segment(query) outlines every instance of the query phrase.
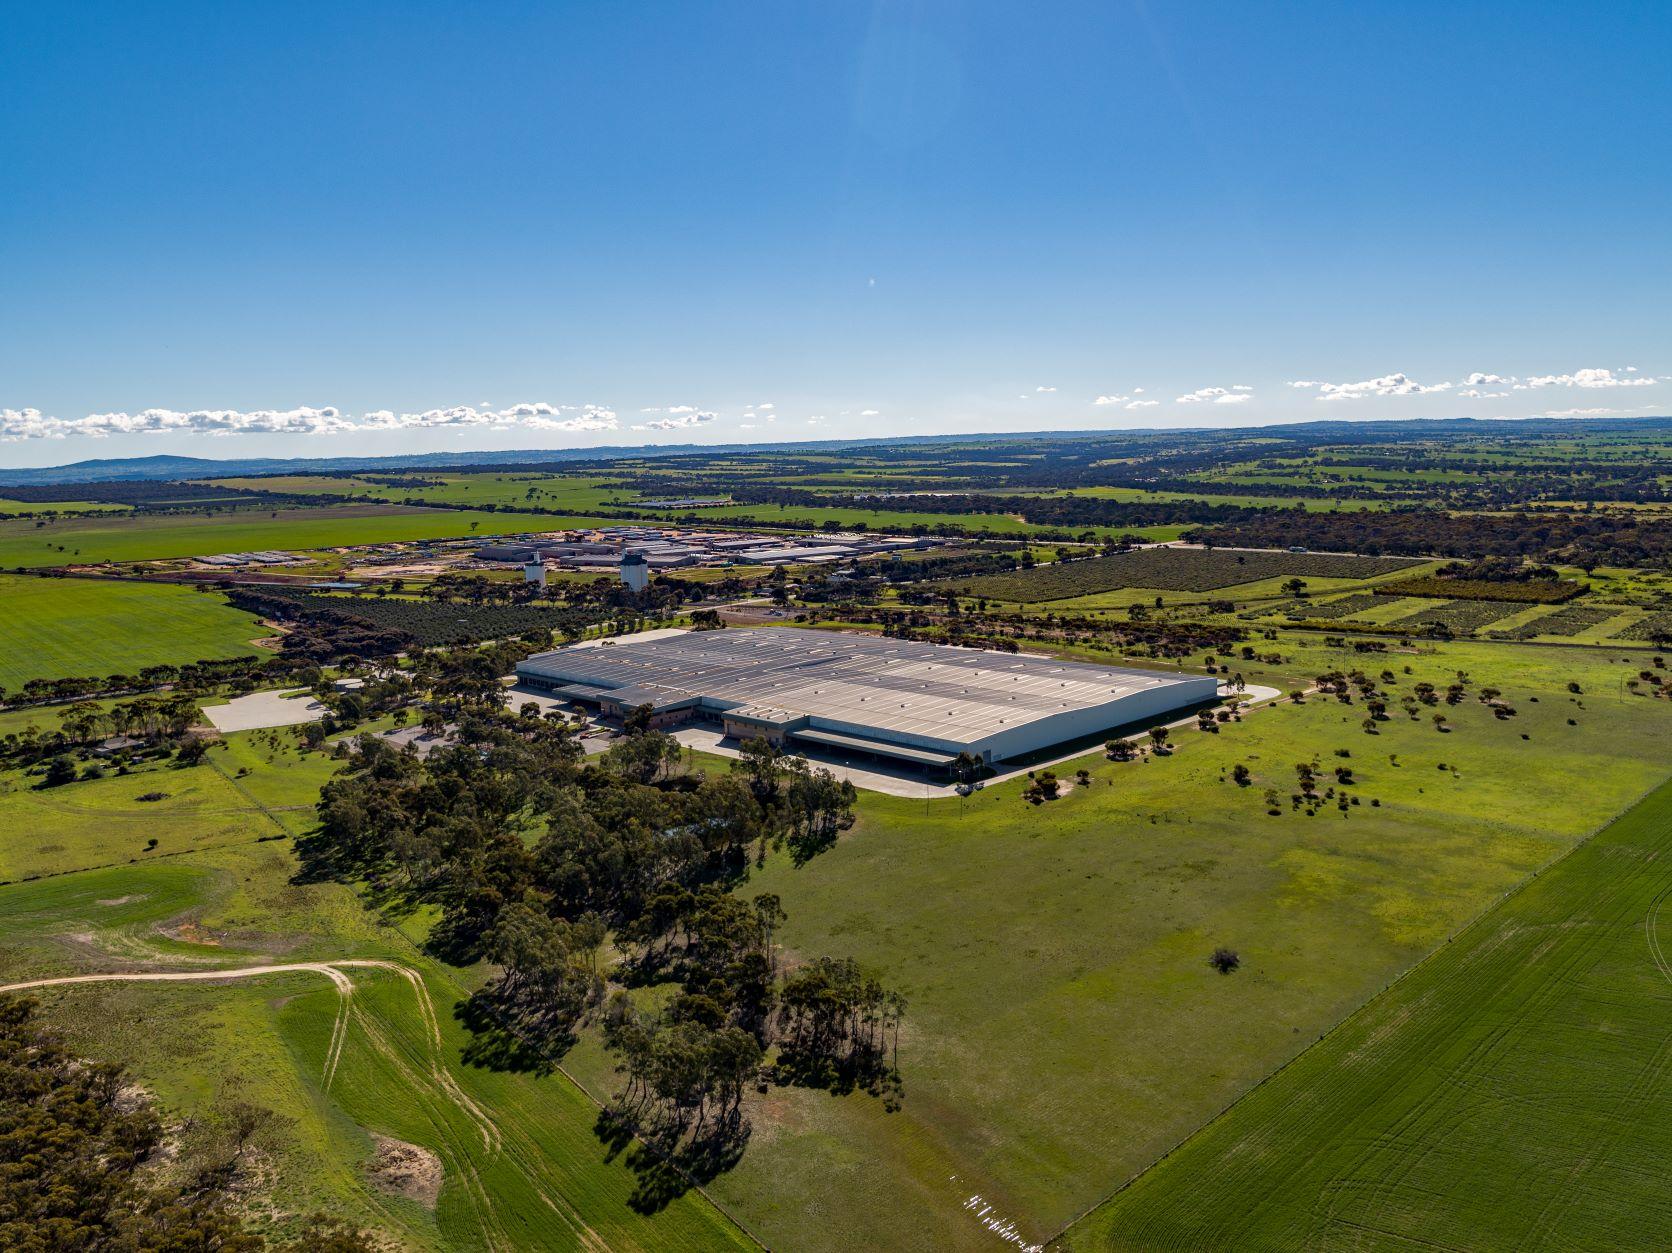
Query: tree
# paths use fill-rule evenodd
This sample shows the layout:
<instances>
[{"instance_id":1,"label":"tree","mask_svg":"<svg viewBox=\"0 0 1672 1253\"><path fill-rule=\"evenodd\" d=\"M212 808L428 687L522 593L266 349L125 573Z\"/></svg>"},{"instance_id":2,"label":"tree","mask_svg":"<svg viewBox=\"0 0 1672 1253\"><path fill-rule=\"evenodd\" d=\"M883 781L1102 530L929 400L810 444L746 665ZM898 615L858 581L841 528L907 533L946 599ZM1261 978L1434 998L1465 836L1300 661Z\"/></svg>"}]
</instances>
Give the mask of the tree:
<instances>
[{"instance_id":1,"label":"tree","mask_svg":"<svg viewBox=\"0 0 1672 1253\"><path fill-rule=\"evenodd\" d=\"M683 748L678 741L663 732L645 731L619 739L603 754L602 763L607 770L641 784L655 784L675 773L683 760Z\"/></svg>"},{"instance_id":2,"label":"tree","mask_svg":"<svg viewBox=\"0 0 1672 1253\"><path fill-rule=\"evenodd\" d=\"M1215 949L1209 959L1209 964L1222 975L1228 975L1237 969L1240 965L1240 958L1236 950L1221 945Z\"/></svg>"},{"instance_id":3,"label":"tree","mask_svg":"<svg viewBox=\"0 0 1672 1253\"><path fill-rule=\"evenodd\" d=\"M731 770L746 777L750 788L757 801L766 806L777 799L780 781L786 771L782 755L776 747L762 736L746 739L740 747L740 756L732 761Z\"/></svg>"},{"instance_id":4,"label":"tree","mask_svg":"<svg viewBox=\"0 0 1672 1253\"><path fill-rule=\"evenodd\" d=\"M74 781L77 776L77 767L73 757L65 754L53 758L49 764L43 782L44 786L51 787L61 786Z\"/></svg>"},{"instance_id":5,"label":"tree","mask_svg":"<svg viewBox=\"0 0 1672 1253\"><path fill-rule=\"evenodd\" d=\"M788 788L787 803L790 830L788 842L795 864L803 864L834 843L839 832L851 826L854 820L852 808L857 799L857 791L851 782L839 779L827 768L795 773Z\"/></svg>"}]
</instances>

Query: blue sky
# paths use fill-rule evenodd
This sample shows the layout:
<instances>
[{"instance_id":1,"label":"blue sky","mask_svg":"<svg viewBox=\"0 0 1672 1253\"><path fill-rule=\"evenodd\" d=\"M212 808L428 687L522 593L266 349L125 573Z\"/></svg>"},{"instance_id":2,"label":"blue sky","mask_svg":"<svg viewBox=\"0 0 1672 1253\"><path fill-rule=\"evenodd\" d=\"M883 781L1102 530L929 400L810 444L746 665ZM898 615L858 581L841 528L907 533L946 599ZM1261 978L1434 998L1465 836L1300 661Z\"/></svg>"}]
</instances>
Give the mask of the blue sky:
<instances>
[{"instance_id":1,"label":"blue sky","mask_svg":"<svg viewBox=\"0 0 1672 1253\"><path fill-rule=\"evenodd\" d=\"M1672 96L1672 7L1664 4L715 3L0 3L0 464L151 453L282 455L1031 429L1244 424L1305 418L1672 412Z\"/></svg>"}]
</instances>

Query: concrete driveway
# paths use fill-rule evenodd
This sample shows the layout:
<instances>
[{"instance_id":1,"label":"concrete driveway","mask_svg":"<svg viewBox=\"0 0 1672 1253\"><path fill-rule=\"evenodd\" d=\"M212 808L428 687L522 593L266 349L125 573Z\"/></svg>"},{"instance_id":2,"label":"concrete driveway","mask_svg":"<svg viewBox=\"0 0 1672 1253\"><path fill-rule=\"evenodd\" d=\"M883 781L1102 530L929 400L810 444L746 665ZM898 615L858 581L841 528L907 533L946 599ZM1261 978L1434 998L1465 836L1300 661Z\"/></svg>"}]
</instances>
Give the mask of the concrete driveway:
<instances>
[{"instance_id":1,"label":"concrete driveway","mask_svg":"<svg viewBox=\"0 0 1672 1253\"><path fill-rule=\"evenodd\" d=\"M284 691L267 691L234 698L223 704L204 707L204 715L217 730L224 733L293 725L318 720L328 711L303 688Z\"/></svg>"}]
</instances>

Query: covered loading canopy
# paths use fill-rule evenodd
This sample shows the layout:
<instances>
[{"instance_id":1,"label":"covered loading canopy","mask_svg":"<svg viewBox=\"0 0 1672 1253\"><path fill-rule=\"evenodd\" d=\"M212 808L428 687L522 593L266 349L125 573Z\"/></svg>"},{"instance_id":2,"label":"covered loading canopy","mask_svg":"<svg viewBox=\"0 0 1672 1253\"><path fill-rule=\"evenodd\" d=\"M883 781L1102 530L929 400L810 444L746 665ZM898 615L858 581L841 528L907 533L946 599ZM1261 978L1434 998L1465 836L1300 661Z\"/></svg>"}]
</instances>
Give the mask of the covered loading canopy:
<instances>
[{"instance_id":1,"label":"covered loading canopy","mask_svg":"<svg viewBox=\"0 0 1672 1253\"><path fill-rule=\"evenodd\" d=\"M957 760L957 755L926 749L912 747L869 738L814 729L802 729L791 734L793 740L846 751L858 751L873 755L890 757L917 765L938 768L950 768Z\"/></svg>"}]
</instances>

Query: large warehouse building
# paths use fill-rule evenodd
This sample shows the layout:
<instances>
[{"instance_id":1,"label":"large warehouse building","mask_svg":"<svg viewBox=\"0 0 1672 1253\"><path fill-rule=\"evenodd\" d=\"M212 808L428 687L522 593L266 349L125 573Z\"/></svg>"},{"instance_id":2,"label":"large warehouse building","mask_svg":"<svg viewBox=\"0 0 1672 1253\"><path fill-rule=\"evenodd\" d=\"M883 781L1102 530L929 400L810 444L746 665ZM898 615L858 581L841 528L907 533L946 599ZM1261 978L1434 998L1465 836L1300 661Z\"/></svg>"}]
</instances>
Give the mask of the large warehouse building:
<instances>
[{"instance_id":1,"label":"large warehouse building","mask_svg":"<svg viewBox=\"0 0 1672 1253\"><path fill-rule=\"evenodd\" d=\"M1149 725L1216 699L1216 679L971 650L919 642L783 628L756 628L693 632L634 643L562 649L533 656L516 667L519 682L618 717L648 704L656 727L692 721L715 723L737 739L762 737L782 746L861 754L927 769L947 769L963 751L991 765L1131 725Z\"/></svg>"}]
</instances>

